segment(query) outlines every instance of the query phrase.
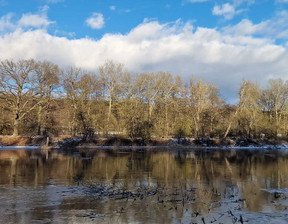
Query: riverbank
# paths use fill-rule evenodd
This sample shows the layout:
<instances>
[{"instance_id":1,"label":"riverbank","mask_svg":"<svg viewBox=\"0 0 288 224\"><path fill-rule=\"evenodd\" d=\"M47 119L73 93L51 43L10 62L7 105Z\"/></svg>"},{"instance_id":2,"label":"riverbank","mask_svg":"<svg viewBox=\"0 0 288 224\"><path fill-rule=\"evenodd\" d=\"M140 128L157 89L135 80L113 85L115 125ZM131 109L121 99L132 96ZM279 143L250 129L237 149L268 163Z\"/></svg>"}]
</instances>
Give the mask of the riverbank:
<instances>
[{"instance_id":1,"label":"riverbank","mask_svg":"<svg viewBox=\"0 0 288 224\"><path fill-rule=\"evenodd\" d=\"M115 148L115 147L124 149L129 148L155 148L164 147L168 148L172 147L189 148L288 148L288 141L281 139L255 139L233 138L227 138L223 139L217 138L200 138L196 139L190 138L181 139L169 138L153 138L148 141L144 141L140 139L137 139L133 141L131 139L122 137L111 137L109 138L103 138L88 140L84 140L80 138L67 138L62 140L58 142L57 147L62 148L68 148L72 147L83 148Z\"/></svg>"},{"instance_id":2,"label":"riverbank","mask_svg":"<svg viewBox=\"0 0 288 224\"><path fill-rule=\"evenodd\" d=\"M117 147L125 149L134 148L156 148L163 147L168 148L172 147L187 148L230 148L243 149L247 148L288 149L288 141L284 139L258 139L236 138L200 138L196 139L188 138L183 139L167 138L153 138L147 142L140 139L136 139L132 140L121 136L105 138L84 139L80 137L62 136L53 137L33 136L0 136L0 148L39 148L96 148L106 148L108 149Z\"/></svg>"}]
</instances>

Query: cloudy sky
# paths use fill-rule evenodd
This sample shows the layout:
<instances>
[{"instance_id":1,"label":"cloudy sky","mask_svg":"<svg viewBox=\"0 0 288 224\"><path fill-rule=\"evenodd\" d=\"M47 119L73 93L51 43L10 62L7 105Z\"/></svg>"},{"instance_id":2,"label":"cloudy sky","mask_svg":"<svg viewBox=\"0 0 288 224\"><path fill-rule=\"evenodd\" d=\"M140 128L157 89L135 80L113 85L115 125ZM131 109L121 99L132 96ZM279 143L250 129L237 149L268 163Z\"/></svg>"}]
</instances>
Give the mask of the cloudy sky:
<instances>
[{"instance_id":1,"label":"cloudy sky","mask_svg":"<svg viewBox=\"0 0 288 224\"><path fill-rule=\"evenodd\" d=\"M7 59L26 59L33 58L41 60L48 60L63 66L77 66L89 70L95 70L108 59L125 64L127 70L133 73L161 71L168 71L181 76L186 82L192 76L217 84L225 98L229 100L235 98L241 80L252 80L264 87L269 79L274 78L288 79L288 0L140 0L30 0L0 0L0 60Z\"/></svg>"}]
</instances>

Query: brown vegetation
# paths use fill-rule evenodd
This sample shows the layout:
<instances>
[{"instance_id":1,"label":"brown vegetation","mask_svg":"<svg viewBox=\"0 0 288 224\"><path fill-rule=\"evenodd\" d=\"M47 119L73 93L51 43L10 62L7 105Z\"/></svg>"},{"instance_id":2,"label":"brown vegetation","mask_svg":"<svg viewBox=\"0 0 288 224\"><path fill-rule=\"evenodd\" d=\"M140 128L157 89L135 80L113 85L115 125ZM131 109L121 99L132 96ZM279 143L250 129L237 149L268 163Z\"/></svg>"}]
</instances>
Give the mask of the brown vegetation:
<instances>
[{"instance_id":1,"label":"brown vegetation","mask_svg":"<svg viewBox=\"0 0 288 224\"><path fill-rule=\"evenodd\" d=\"M46 138L44 138L41 136L37 137L33 137L17 136L9 136L5 135L7 136L0 136L0 145L5 146L22 146L37 145L41 145L45 144L46 140Z\"/></svg>"},{"instance_id":2,"label":"brown vegetation","mask_svg":"<svg viewBox=\"0 0 288 224\"><path fill-rule=\"evenodd\" d=\"M109 61L99 68L98 73L87 72L77 68L60 69L57 65L47 62L42 62L31 60L21 60L16 62L7 60L0 62L0 134L16 136L20 135L31 136L35 135L48 136L54 136L65 135L78 136L88 141L97 137L108 137L122 135L131 144L149 143L153 138L160 139L177 138L179 141L184 138L192 138L219 139L229 137L245 139L267 139L287 138L288 132L288 82L280 79L270 80L268 86L261 90L257 84L249 81L243 81L238 91L239 101L236 105L228 105L220 94L217 86L191 77L189 84L184 84L180 77L176 77L167 72L143 73L136 75L128 74L123 65ZM30 144L31 140L13 140L15 145L20 144Z\"/></svg>"}]
</instances>

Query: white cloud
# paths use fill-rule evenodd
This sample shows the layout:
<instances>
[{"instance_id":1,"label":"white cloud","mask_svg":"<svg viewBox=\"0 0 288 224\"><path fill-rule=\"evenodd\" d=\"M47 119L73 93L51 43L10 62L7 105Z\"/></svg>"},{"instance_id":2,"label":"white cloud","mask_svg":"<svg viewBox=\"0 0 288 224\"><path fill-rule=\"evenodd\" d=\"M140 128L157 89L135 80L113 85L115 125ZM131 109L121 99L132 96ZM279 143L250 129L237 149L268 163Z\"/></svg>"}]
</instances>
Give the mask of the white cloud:
<instances>
[{"instance_id":1,"label":"white cloud","mask_svg":"<svg viewBox=\"0 0 288 224\"><path fill-rule=\"evenodd\" d=\"M11 20L12 20L13 15L14 14L10 13L6 15L5 15L0 18L0 31L12 30L15 29L15 24L13 24Z\"/></svg>"},{"instance_id":2,"label":"white cloud","mask_svg":"<svg viewBox=\"0 0 288 224\"><path fill-rule=\"evenodd\" d=\"M103 14L99 13L93 13L91 17L90 17L85 21L87 25L93 29L102 29L104 27L105 23Z\"/></svg>"},{"instance_id":3,"label":"white cloud","mask_svg":"<svg viewBox=\"0 0 288 224\"><path fill-rule=\"evenodd\" d=\"M54 36L41 29L24 31L17 29L13 32L0 35L0 60L5 59L33 58L41 60L48 60L63 66L72 65L82 67L88 70L97 70L98 66L102 64L109 59L125 64L129 71L136 72L170 71L176 75L181 75L186 82L192 74L218 85L227 98L236 96L238 87L243 79L256 81L263 86L270 77L288 79L288 47L275 45L271 39L257 38L242 31L238 33L200 27L194 29L189 23L184 24L179 20L174 23L162 24L156 21L146 20L126 34L106 34L99 40L86 38L69 40L68 38ZM252 27L248 33L254 33L254 24L244 21L242 25Z\"/></svg>"},{"instance_id":4,"label":"white cloud","mask_svg":"<svg viewBox=\"0 0 288 224\"><path fill-rule=\"evenodd\" d=\"M115 11L116 10L116 6L112 5L108 8L112 11Z\"/></svg>"},{"instance_id":5,"label":"white cloud","mask_svg":"<svg viewBox=\"0 0 288 224\"><path fill-rule=\"evenodd\" d=\"M220 5L215 5L212 10L212 14L218 16L223 16L225 20L230 20L234 18L234 16L249 10L249 6L250 6L255 3L255 0L230 0L231 3L227 3Z\"/></svg>"},{"instance_id":6,"label":"white cloud","mask_svg":"<svg viewBox=\"0 0 288 224\"><path fill-rule=\"evenodd\" d=\"M41 27L45 27L49 26L52 22L47 19L46 16L35 14L23 14L20 20L19 21L18 25L22 27L34 27L36 28Z\"/></svg>"},{"instance_id":7,"label":"white cloud","mask_svg":"<svg viewBox=\"0 0 288 224\"><path fill-rule=\"evenodd\" d=\"M244 19L237 24L233 26L225 27L223 29L226 33L230 33L236 35L259 35L267 37L265 38L278 39L287 39L288 37L288 11L279 11L275 16L268 20L263 21L257 24L253 24L250 20L246 19Z\"/></svg>"},{"instance_id":8,"label":"white cloud","mask_svg":"<svg viewBox=\"0 0 288 224\"><path fill-rule=\"evenodd\" d=\"M0 18L0 31L4 32L8 32L12 31L16 29L35 28L38 29L38 28L42 28L42 29L47 27L51 24L56 22L50 21L47 16L47 10L50 8L47 6L45 6L40 9L40 12L35 14L31 13L23 14L19 20L18 21L14 19L15 15L11 13L5 15Z\"/></svg>"},{"instance_id":9,"label":"white cloud","mask_svg":"<svg viewBox=\"0 0 288 224\"><path fill-rule=\"evenodd\" d=\"M229 20L233 18L236 13L236 11L234 7L234 6L229 3L226 3L221 6L217 5L215 5L212 11L213 15L222 16L224 16L225 19Z\"/></svg>"},{"instance_id":10,"label":"white cloud","mask_svg":"<svg viewBox=\"0 0 288 224\"><path fill-rule=\"evenodd\" d=\"M238 35L249 35L256 34L260 32L267 27L267 21L257 24L253 24L250 20L246 19L242 19L237 25L225 27L222 29L228 33L232 33Z\"/></svg>"},{"instance_id":11,"label":"white cloud","mask_svg":"<svg viewBox=\"0 0 288 224\"><path fill-rule=\"evenodd\" d=\"M276 0L277 3L288 3L288 0Z\"/></svg>"}]
</instances>

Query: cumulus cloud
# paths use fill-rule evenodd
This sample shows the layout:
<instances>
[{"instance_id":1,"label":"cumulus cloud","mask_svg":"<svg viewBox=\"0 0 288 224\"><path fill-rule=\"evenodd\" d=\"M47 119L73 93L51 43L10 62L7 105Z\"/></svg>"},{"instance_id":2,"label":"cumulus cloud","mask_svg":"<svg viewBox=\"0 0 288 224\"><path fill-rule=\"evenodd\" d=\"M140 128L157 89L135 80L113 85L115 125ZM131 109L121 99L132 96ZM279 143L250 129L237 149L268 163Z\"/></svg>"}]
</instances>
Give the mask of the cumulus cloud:
<instances>
[{"instance_id":1,"label":"cumulus cloud","mask_svg":"<svg viewBox=\"0 0 288 224\"><path fill-rule=\"evenodd\" d=\"M34 27L36 28L41 27L45 27L49 26L52 22L47 19L46 16L35 14L23 14L20 20L19 21L18 25L22 27Z\"/></svg>"},{"instance_id":2,"label":"cumulus cloud","mask_svg":"<svg viewBox=\"0 0 288 224\"><path fill-rule=\"evenodd\" d=\"M63 66L73 65L94 71L107 60L112 60L123 63L132 73L162 71L169 71L177 75L181 75L186 82L192 75L202 78L219 86L226 98L231 98L236 95L236 90L243 79L255 81L264 86L269 78L281 78L288 79L288 50L286 46L275 45L271 39L256 38L251 35L208 28L194 27L189 23L184 23L179 20L173 23L162 24L157 21L146 20L126 34L107 34L98 40L86 38L70 40L64 37L53 36L43 29L27 30L17 30L0 35L0 59L34 58L40 60L48 60ZM250 33L252 33L255 25L246 21L248 25L252 27Z\"/></svg>"},{"instance_id":3,"label":"cumulus cloud","mask_svg":"<svg viewBox=\"0 0 288 224\"><path fill-rule=\"evenodd\" d=\"M45 6L41 8L39 13L31 13L23 14L21 18L18 21L14 19L14 14L10 13L1 17L0 20L0 31L5 32L7 32L12 31L16 29L35 28L35 29L42 28L42 29L47 27L51 24L56 22L50 21L47 16L47 11L50 7Z\"/></svg>"},{"instance_id":4,"label":"cumulus cloud","mask_svg":"<svg viewBox=\"0 0 288 224\"><path fill-rule=\"evenodd\" d=\"M288 37L288 11L279 11L275 16L268 20L263 21L257 24L253 24L252 21L248 20L249 19L244 19L237 24L233 26L224 27L223 29L226 33L230 33L234 35L259 35L267 38L276 39L287 39Z\"/></svg>"},{"instance_id":5,"label":"cumulus cloud","mask_svg":"<svg viewBox=\"0 0 288 224\"><path fill-rule=\"evenodd\" d=\"M93 13L91 17L90 17L85 21L87 25L93 29L102 29L104 27L105 23L103 14L99 13L95 13L97 12Z\"/></svg>"},{"instance_id":6,"label":"cumulus cloud","mask_svg":"<svg viewBox=\"0 0 288 224\"><path fill-rule=\"evenodd\" d=\"M234 6L229 3L226 3L221 6L219 5L215 5L212 11L213 15L220 16L224 16L225 19L229 20L233 18L236 13L236 11L234 7Z\"/></svg>"},{"instance_id":7,"label":"cumulus cloud","mask_svg":"<svg viewBox=\"0 0 288 224\"><path fill-rule=\"evenodd\" d=\"M10 13L6 15L5 15L0 18L0 31L12 30L15 29L15 24L13 24L11 20L12 20L13 15L14 14Z\"/></svg>"},{"instance_id":8,"label":"cumulus cloud","mask_svg":"<svg viewBox=\"0 0 288 224\"><path fill-rule=\"evenodd\" d=\"M212 14L216 16L223 16L225 20L230 20L234 18L234 16L246 11L249 10L249 6L250 6L255 3L255 0L230 0L231 3L227 3L220 5L216 4L213 8L212 10Z\"/></svg>"}]
</instances>

